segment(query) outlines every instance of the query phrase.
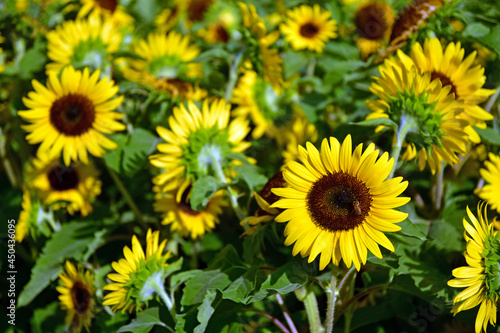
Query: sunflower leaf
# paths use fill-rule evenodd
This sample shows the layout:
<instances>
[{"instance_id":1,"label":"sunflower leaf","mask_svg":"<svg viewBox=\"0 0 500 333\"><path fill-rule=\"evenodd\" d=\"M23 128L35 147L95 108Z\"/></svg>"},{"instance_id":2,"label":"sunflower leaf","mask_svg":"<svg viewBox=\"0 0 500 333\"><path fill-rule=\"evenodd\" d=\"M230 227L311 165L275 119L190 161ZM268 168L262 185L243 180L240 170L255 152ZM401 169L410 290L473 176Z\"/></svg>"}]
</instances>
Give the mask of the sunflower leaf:
<instances>
[{"instance_id":1,"label":"sunflower leaf","mask_svg":"<svg viewBox=\"0 0 500 333\"><path fill-rule=\"evenodd\" d=\"M496 145L500 145L500 133L491 128L487 128L483 129L476 127L474 127L475 130L481 138L482 142L491 144Z\"/></svg>"},{"instance_id":2,"label":"sunflower leaf","mask_svg":"<svg viewBox=\"0 0 500 333\"><path fill-rule=\"evenodd\" d=\"M216 300L217 292L216 290L208 290L202 303L198 309L197 320L201 323L195 328L194 333L198 333L205 332L209 321L212 315L215 311L215 309L220 301L221 301L220 296L217 302Z\"/></svg>"},{"instance_id":3,"label":"sunflower leaf","mask_svg":"<svg viewBox=\"0 0 500 333\"><path fill-rule=\"evenodd\" d=\"M119 333L121 332L144 333L150 332L152 328L156 325L167 327L167 325L162 322L159 317L159 307L154 307L145 310L137 314L137 318L129 324L121 327L117 332Z\"/></svg>"},{"instance_id":4,"label":"sunflower leaf","mask_svg":"<svg viewBox=\"0 0 500 333\"><path fill-rule=\"evenodd\" d=\"M129 176L132 176L140 170L145 164L148 159L148 156L155 150L157 143L157 137L151 133L151 132L141 128L135 128L127 143L123 148L123 155L122 168L125 174Z\"/></svg>"},{"instance_id":5,"label":"sunflower leaf","mask_svg":"<svg viewBox=\"0 0 500 333\"><path fill-rule=\"evenodd\" d=\"M257 166L250 164L245 164L247 165L235 166L234 167L235 170L245 182L248 186L251 194L254 190L259 190L267 183L268 179L263 175L259 171Z\"/></svg>"},{"instance_id":6,"label":"sunflower leaf","mask_svg":"<svg viewBox=\"0 0 500 333\"><path fill-rule=\"evenodd\" d=\"M200 178L194 182L191 191L191 196L190 201L191 207L195 210L200 211L204 209L212 196L216 192L220 189L225 188L227 184L222 183L212 176L207 175Z\"/></svg>"}]
</instances>

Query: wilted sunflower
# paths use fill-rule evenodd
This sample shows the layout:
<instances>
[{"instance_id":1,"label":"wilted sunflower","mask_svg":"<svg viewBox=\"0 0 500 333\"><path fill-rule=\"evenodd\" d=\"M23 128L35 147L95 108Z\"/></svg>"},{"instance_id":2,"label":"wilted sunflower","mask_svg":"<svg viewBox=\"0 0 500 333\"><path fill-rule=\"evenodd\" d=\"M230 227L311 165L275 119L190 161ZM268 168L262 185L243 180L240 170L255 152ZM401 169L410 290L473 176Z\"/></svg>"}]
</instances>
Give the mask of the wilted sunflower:
<instances>
[{"instance_id":1,"label":"wilted sunflower","mask_svg":"<svg viewBox=\"0 0 500 333\"><path fill-rule=\"evenodd\" d=\"M467 206L467 214L471 222L468 222L464 217L463 222L465 230L464 237L467 243L466 251L464 255L468 265L454 269L452 273L455 279L448 281L448 285L458 288L467 288L458 294L455 298L453 304L462 302L450 311L455 315L459 312L473 308L480 305L475 324L475 332L479 333L486 330L488 322L495 327L496 322L497 308L497 303L499 299L500 289L500 269L498 262L500 255L500 234L494 230L493 223L489 223L487 216L487 205L479 203L477 209L477 219Z\"/></svg>"},{"instance_id":2,"label":"wilted sunflower","mask_svg":"<svg viewBox=\"0 0 500 333\"><path fill-rule=\"evenodd\" d=\"M480 173L482 177L487 183L487 185L485 185L481 188L476 189L474 192L476 194L482 199L487 201L490 206L495 209L500 213L500 156L496 155L492 153L488 153L489 161L485 161L484 166L485 164L486 169L480 169Z\"/></svg>"},{"instance_id":3,"label":"wilted sunflower","mask_svg":"<svg viewBox=\"0 0 500 333\"><path fill-rule=\"evenodd\" d=\"M80 163L67 166L61 164L59 158L44 152L38 151L38 157L33 162L33 166L28 168L28 173L29 185L37 194L41 201L45 205L52 205L54 210L65 208L71 215L79 211L82 216L85 216L92 212L92 207L91 202L96 196L100 194L102 183L98 178L99 174L97 170L90 164L86 165Z\"/></svg>"},{"instance_id":4,"label":"wilted sunflower","mask_svg":"<svg viewBox=\"0 0 500 333\"><path fill-rule=\"evenodd\" d=\"M486 128L485 121L492 120L494 116L477 105L487 100L486 99L496 91L489 89L482 89L486 79L484 75L484 68L479 65L474 65L474 61L476 57L476 52L471 53L464 61L464 50L461 46L460 42L456 43L451 42L446 47L444 51L440 41L436 38L426 39L422 48L421 44L417 42L411 47L411 57L409 57L400 50L398 50L398 56L408 69L415 66L421 74L430 73L431 80L438 79L441 81L443 87L450 86L451 88L450 93L454 94L455 99L463 102L464 112L458 116L468 121L470 125L466 127L466 131L469 135L470 140L476 143L480 143L480 138L472 126L476 126L482 128Z\"/></svg>"},{"instance_id":5,"label":"wilted sunflower","mask_svg":"<svg viewBox=\"0 0 500 333\"><path fill-rule=\"evenodd\" d=\"M211 101L204 100L201 111L192 101L187 101L187 109L183 104L173 109L173 115L169 118L170 130L158 125L157 132L167 143L160 143L157 147L160 153L150 156L151 164L166 171L155 178L155 183L160 186L161 191L166 193L172 190L178 189L176 201L180 202L182 193L195 180L204 175L208 175L211 168L216 174L228 169L231 160L228 156L232 153L242 152L250 146L249 142L243 141L249 131L248 121L240 117L230 121L230 113L231 105L226 103L224 99Z\"/></svg>"},{"instance_id":6,"label":"wilted sunflower","mask_svg":"<svg viewBox=\"0 0 500 333\"><path fill-rule=\"evenodd\" d=\"M212 231L219 222L219 215L222 213L223 207L229 205L224 198L224 191L218 191L211 197L204 209L199 211L192 209L189 201L190 191L188 187L181 195L181 200L177 202L175 191L166 194L158 193L154 205L155 211L163 213L163 219L161 223L164 225L169 225L172 232L178 231L182 237L190 237L194 239L201 237L206 233Z\"/></svg>"},{"instance_id":7,"label":"wilted sunflower","mask_svg":"<svg viewBox=\"0 0 500 333\"><path fill-rule=\"evenodd\" d=\"M40 150L49 150L52 155L62 154L65 164L69 165L71 160L88 164L88 153L101 158L105 153L105 149L115 149L118 145L103 134L109 134L125 129L125 125L116 121L124 116L120 113L114 111L122 102L123 96L115 97L119 88L106 77L99 80L100 71L95 71L91 76L87 67L82 72L68 66L63 70L60 80L54 72L48 75L47 88L35 80L31 81L35 92L29 92L28 97L24 97L23 101L28 110L18 112L19 116L32 124L21 126L29 133L26 138L31 145L41 143Z\"/></svg>"},{"instance_id":8,"label":"wilted sunflower","mask_svg":"<svg viewBox=\"0 0 500 333\"><path fill-rule=\"evenodd\" d=\"M93 283L93 276L89 270L82 270L80 263L77 270L71 262L66 261L65 266L65 270L59 274L59 280L60 286L55 287L60 294L59 298L62 308L67 311L66 321L70 326L70 331L75 332L80 332L83 326L88 332L92 320L95 303L93 297L95 290Z\"/></svg>"},{"instance_id":9,"label":"wilted sunflower","mask_svg":"<svg viewBox=\"0 0 500 333\"><path fill-rule=\"evenodd\" d=\"M77 14L77 18L82 18L90 14L89 16L101 16L105 18L109 19L113 22L116 27L126 27L131 25L134 21L133 17L128 14L127 13L122 5L118 4L118 0L80 0L82 7Z\"/></svg>"},{"instance_id":10,"label":"wilted sunflower","mask_svg":"<svg viewBox=\"0 0 500 333\"><path fill-rule=\"evenodd\" d=\"M82 69L88 66L95 70L109 70L112 59L112 54L118 50L122 39L122 35L116 28L116 27L109 19L102 21L99 16L91 16L86 19L79 19L75 21L65 21L62 25L58 26L54 30L47 32L47 37L48 43L47 47L49 59L53 61L46 66L47 73L54 72L57 74L64 68L70 65L77 69Z\"/></svg>"},{"instance_id":11,"label":"wilted sunflower","mask_svg":"<svg viewBox=\"0 0 500 333\"><path fill-rule=\"evenodd\" d=\"M341 145L336 138L330 136L330 144L325 137L321 146L321 153L308 141L306 150L300 145L299 152L302 164L294 161L287 162L283 174L289 188L274 188L273 192L282 198L270 206L286 210L274 219L278 222L288 222L285 231L285 245L295 244L293 248L293 255L309 256L308 262L312 262L321 253L319 268L324 269L331 260L337 266L342 258L349 268L353 262L358 271L367 259L367 249L379 258L383 258L378 243L392 252L395 248L383 232L396 232L402 228L394 224L403 221L408 214L392 209L407 204L410 198L398 197L409 184L400 177L386 180L395 161L388 158L388 152L379 157L379 152L372 143L362 153L362 144L358 145L353 153L350 134Z\"/></svg>"},{"instance_id":12,"label":"wilted sunflower","mask_svg":"<svg viewBox=\"0 0 500 333\"><path fill-rule=\"evenodd\" d=\"M145 253L135 234L132 238L132 249L126 246L123 251L125 258L111 264L116 273L108 273L108 278L114 282L108 284L102 289L112 291L104 296L103 305L111 305L113 311L121 310L123 312L141 311L143 305L153 298L153 294L156 293L161 297L169 309L173 306L164 288L164 281L168 273L166 269L168 265L167 261L170 257L170 252L163 254L167 240L165 239L159 245L159 231L152 232L149 228L146 237L146 251Z\"/></svg>"},{"instance_id":13,"label":"wilted sunflower","mask_svg":"<svg viewBox=\"0 0 500 333\"><path fill-rule=\"evenodd\" d=\"M306 49L321 53L325 44L329 39L337 37L336 30L336 21L330 18L331 14L329 11L321 9L319 5L310 6L306 5L302 5L287 12L287 18L285 22L280 25L280 30L285 36L285 40L291 44L294 50L301 50Z\"/></svg>"},{"instance_id":14,"label":"wilted sunflower","mask_svg":"<svg viewBox=\"0 0 500 333\"><path fill-rule=\"evenodd\" d=\"M394 13L392 7L387 3L383 1L369 1L365 2L362 2L358 7L355 14L355 22L357 30L360 36L357 41L357 45L361 53L362 58L365 59L371 55L376 53L387 44L392 30L392 26L394 22Z\"/></svg>"},{"instance_id":15,"label":"wilted sunflower","mask_svg":"<svg viewBox=\"0 0 500 333\"><path fill-rule=\"evenodd\" d=\"M193 87L188 81L192 79L196 79L202 77L202 65L192 61L200 54L200 49L194 45L189 45L189 36L184 36L174 31L166 34L154 33L148 35L146 40L141 40L133 46L134 52L144 59L130 59L130 65L123 68L125 78L131 81L142 83L146 85L161 91L166 91L174 97L180 96L183 99L188 99L199 100L205 96L207 92L201 90L197 87Z\"/></svg>"},{"instance_id":16,"label":"wilted sunflower","mask_svg":"<svg viewBox=\"0 0 500 333\"><path fill-rule=\"evenodd\" d=\"M443 87L440 80L431 80L431 73L420 74L415 67L407 69L400 59L392 57L385 60L384 64L378 67L382 77L376 77L369 90L381 99L376 101L368 100L367 105L373 112L366 119L388 118L394 121L398 126L395 141L404 139L401 145L408 147L402 156L404 160L410 160L417 157L420 169L423 170L427 162L433 174L440 169L443 160L452 165L459 162L458 154L466 154L469 141L465 128L469 123L458 116L464 111L461 107L462 102L458 101L449 93L451 89L450 85Z\"/></svg>"}]
</instances>

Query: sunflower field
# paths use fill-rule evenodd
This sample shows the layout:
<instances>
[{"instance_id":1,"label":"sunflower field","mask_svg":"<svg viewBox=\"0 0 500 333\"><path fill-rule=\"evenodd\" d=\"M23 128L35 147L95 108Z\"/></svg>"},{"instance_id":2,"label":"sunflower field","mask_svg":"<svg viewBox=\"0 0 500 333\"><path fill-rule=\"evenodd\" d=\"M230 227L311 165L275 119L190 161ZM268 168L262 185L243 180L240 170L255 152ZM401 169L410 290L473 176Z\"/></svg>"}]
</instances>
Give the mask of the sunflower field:
<instances>
[{"instance_id":1,"label":"sunflower field","mask_svg":"<svg viewBox=\"0 0 500 333\"><path fill-rule=\"evenodd\" d=\"M0 303L6 314L0 322L1 333L110 332L154 332L411 333L500 332L496 325L500 287L500 2L489 0L1 0L0 5L0 212L2 228L0 246Z\"/></svg>"}]
</instances>

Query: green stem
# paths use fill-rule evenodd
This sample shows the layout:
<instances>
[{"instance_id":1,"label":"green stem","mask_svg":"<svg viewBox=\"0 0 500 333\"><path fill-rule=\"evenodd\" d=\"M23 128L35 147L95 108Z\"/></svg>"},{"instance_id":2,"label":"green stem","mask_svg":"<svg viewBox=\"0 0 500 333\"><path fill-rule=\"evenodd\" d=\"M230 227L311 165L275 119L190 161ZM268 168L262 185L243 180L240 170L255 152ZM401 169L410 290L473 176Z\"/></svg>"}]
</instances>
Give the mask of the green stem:
<instances>
[{"instance_id":1,"label":"green stem","mask_svg":"<svg viewBox=\"0 0 500 333\"><path fill-rule=\"evenodd\" d=\"M163 286L155 285L155 290L161 298L169 310L170 311L172 310L173 306L173 304L169 297L166 293Z\"/></svg>"},{"instance_id":2,"label":"green stem","mask_svg":"<svg viewBox=\"0 0 500 333\"><path fill-rule=\"evenodd\" d=\"M305 308L309 323L311 333L320 333L325 331L321 324L319 313L318 305L316 297L312 290L307 290L303 287L295 290L295 293L298 299L304 303Z\"/></svg>"},{"instance_id":3,"label":"green stem","mask_svg":"<svg viewBox=\"0 0 500 333\"><path fill-rule=\"evenodd\" d=\"M232 96L232 94L238 78L238 73L240 65L240 64L242 60L243 51L240 51L237 55L236 53L235 59L232 65L231 66L229 73L229 78L227 83L224 98L225 96L226 103L228 103Z\"/></svg>"},{"instance_id":4,"label":"green stem","mask_svg":"<svg viewBox=\"0 0 500 333\"><path fill-rule=\"evenodd\" d=\"M354 304L350 304L352 305L345 310L347 310L345 314L344 315L345 320L344 329L344 333L349 333L354 311ZM352 299L354 295L354 287L356 272L355 272L352 279L351 279L349 287L349 298Z\"/></svg>"},{"instance_id":5,"label":"green stem","mask_svg":"<svg viewBox=\"0 0 500 333\"><path fill-rule=\"evenodd\" d=\"M403 143L407 134L414 126L414 120L410 118L408 119L402 118L400 125L396 133L396 142L393 148L392 152L392 156L394 160L394 164L392 169L388 177L388 179L392 178L397 167Z\"/></svg>"},{"instance_id":6,"label":"green stem","mask_svg":"<svg viewBox=\"0 0 500 333\"><path fill-rule=\"evenodd\" d=\"M137 219L140 224L146 231L148 228L143 218L142 214L131 196L121 180L114 170L110 169L112 168L107 167L109 173L111 177L121 193L124 197L127 203L134 213Z\"/></svg>"},{"instance_id":7,"label":"green stem","mask_svg":"<svg viewBox=\"0 0 500 333\"><path fill-rule=\"evenodd\" d=\"M327 310L325 326L326 327L325 332L330 333L334 330L333 329L335 310L337 290L337 283L336 272L332 270L332 274L329 287L326 289L327 299Z\"/></svg>"}]
</instances>

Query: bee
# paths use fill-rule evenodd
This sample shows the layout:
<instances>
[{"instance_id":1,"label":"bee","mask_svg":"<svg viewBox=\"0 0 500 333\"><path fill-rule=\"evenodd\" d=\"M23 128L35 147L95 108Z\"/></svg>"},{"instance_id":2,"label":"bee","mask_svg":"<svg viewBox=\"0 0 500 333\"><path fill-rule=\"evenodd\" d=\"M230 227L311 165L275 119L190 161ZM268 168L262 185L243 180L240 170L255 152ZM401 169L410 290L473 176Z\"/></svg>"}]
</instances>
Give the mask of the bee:
<instances>
[{"instance_id":1,"label":"bee","mask_svg":"<svg viewBox=\"0 0 500 333\"><path fill-rule=\"evenodd\" d=\"M354 200L353 202L354 212L358 215L362 215L361 207L359 202L358 200Z\"/></svg>"}]
</instances>

